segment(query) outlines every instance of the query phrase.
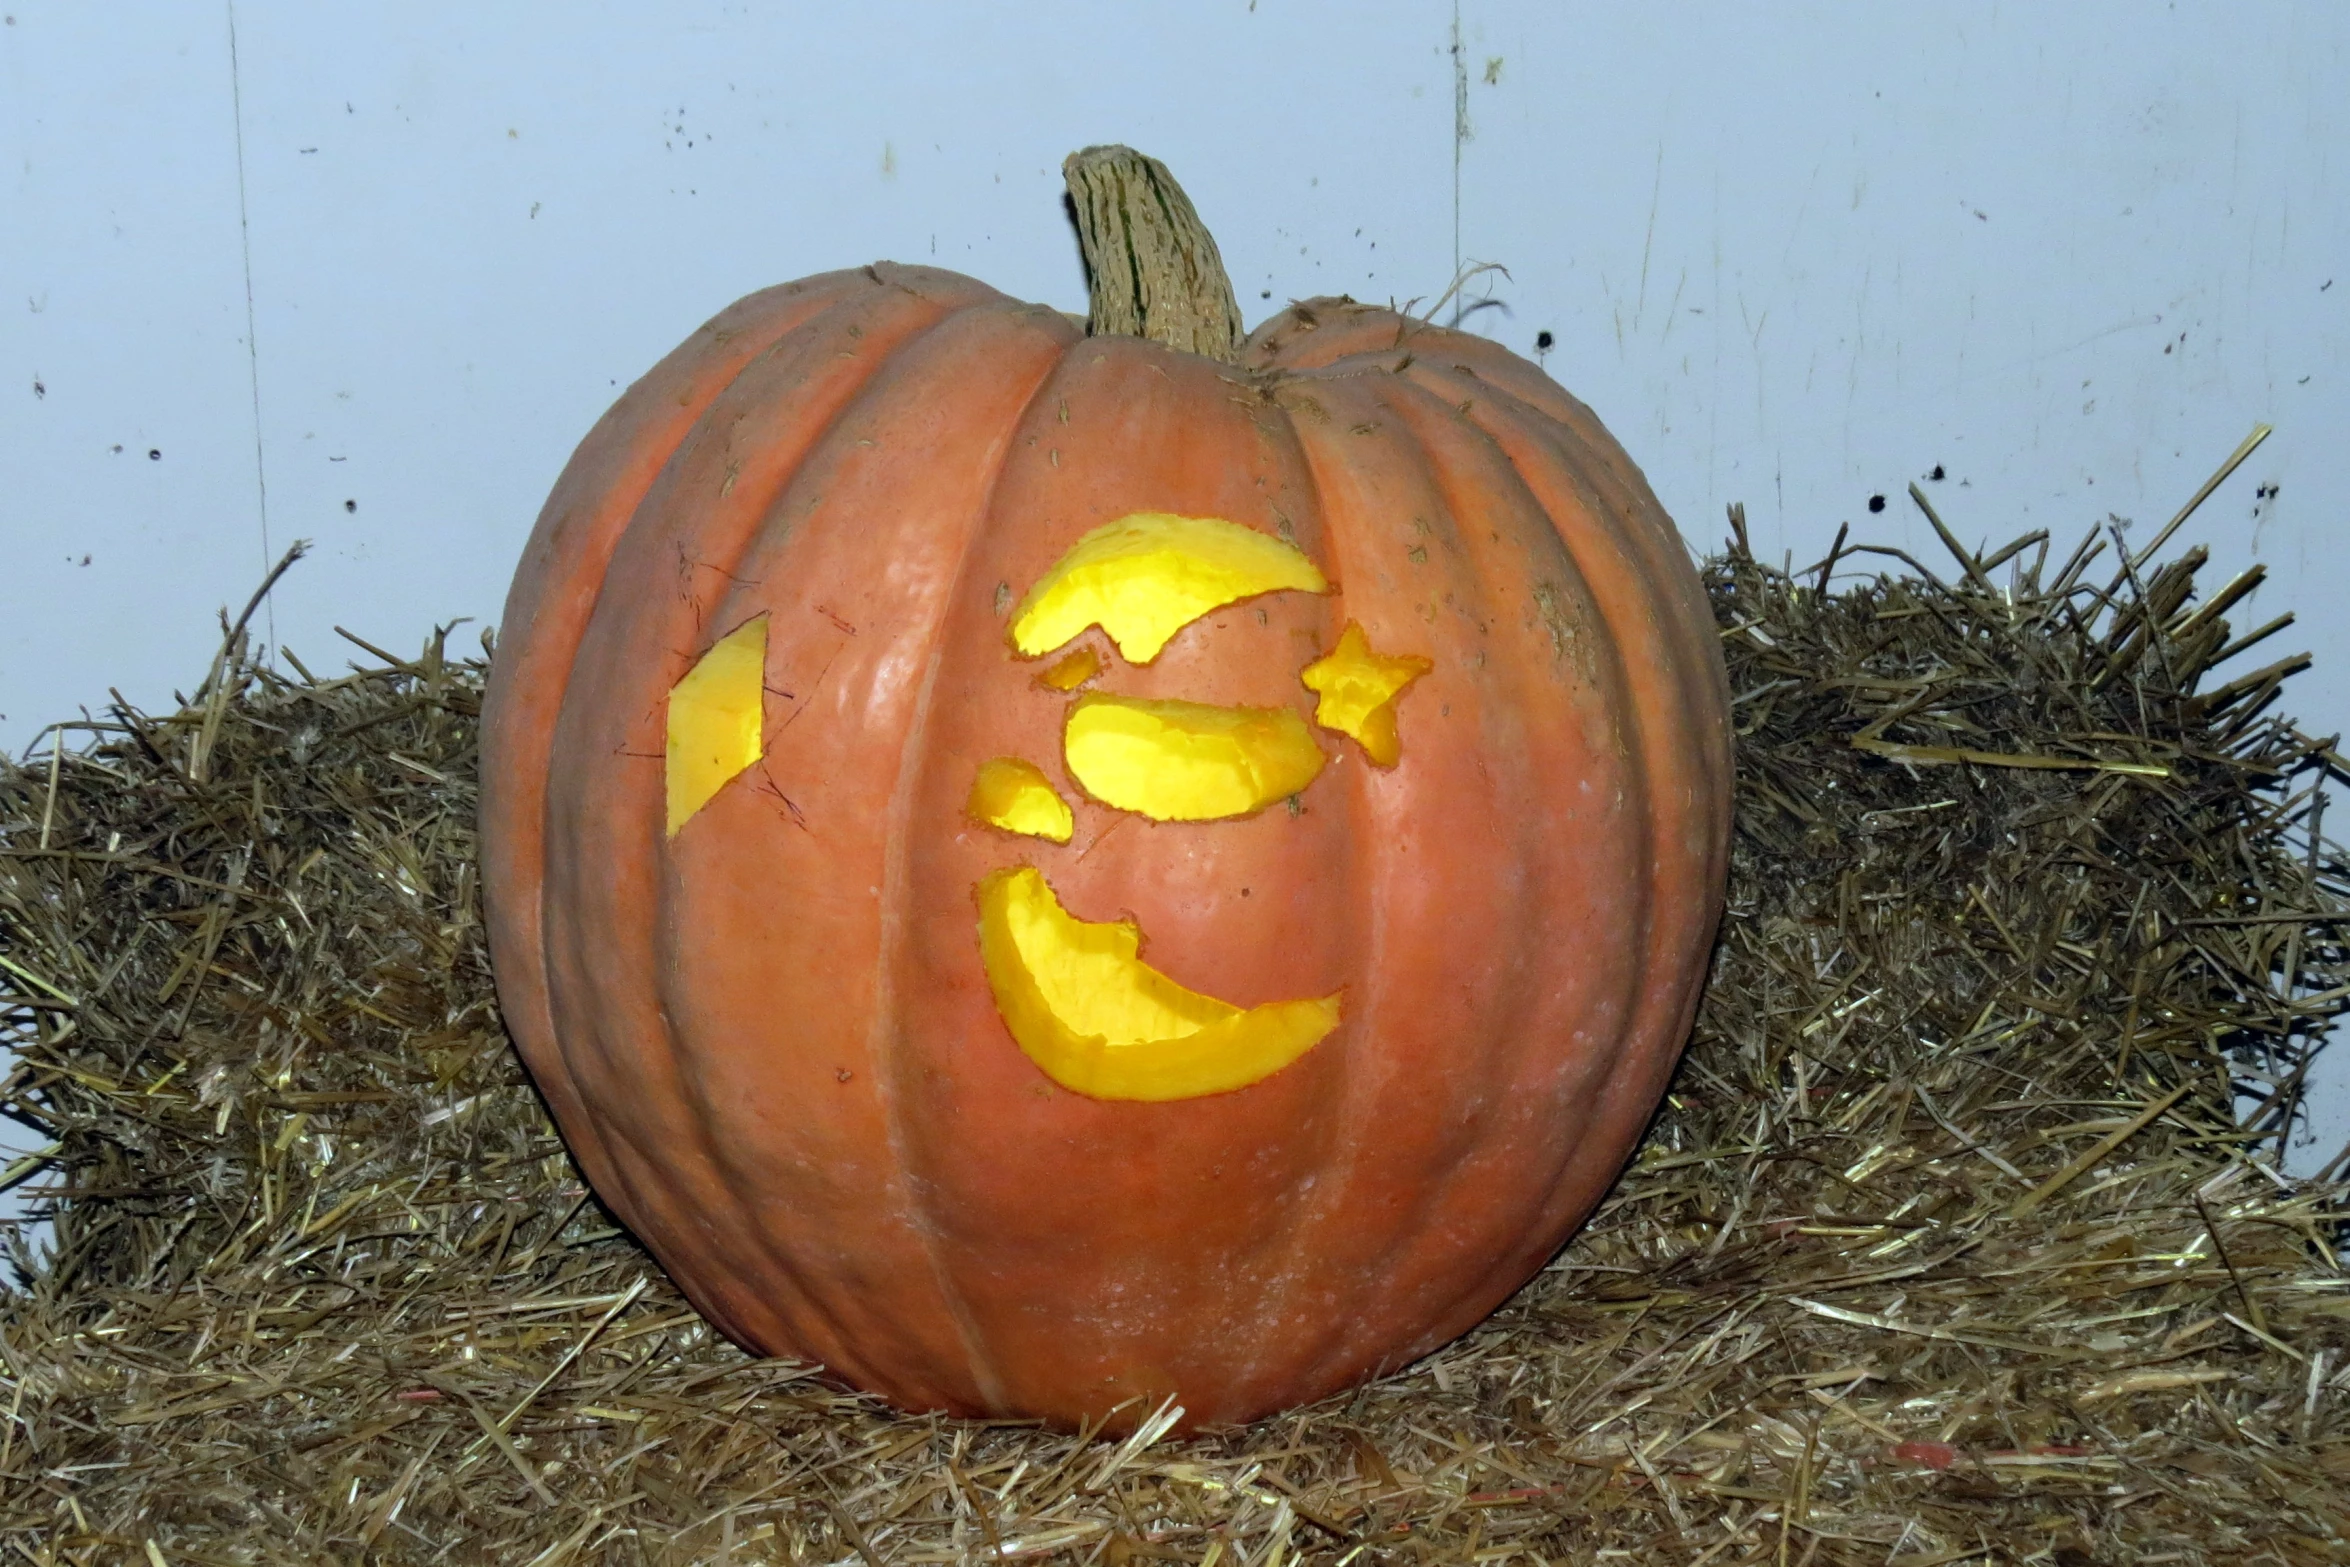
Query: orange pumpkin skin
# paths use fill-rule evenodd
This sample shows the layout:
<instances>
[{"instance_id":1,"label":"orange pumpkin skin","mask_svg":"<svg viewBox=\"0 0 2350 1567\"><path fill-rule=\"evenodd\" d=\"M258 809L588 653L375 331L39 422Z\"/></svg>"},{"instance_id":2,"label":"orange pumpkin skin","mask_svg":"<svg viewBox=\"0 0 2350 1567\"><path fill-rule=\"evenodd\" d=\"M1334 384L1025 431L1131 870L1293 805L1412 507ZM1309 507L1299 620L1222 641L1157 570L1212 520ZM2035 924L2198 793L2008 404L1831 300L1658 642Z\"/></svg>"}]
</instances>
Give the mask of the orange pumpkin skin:
<instances>
[{"instance_id":1,"label":"orange pumpkin skin","mask_svg":"<svg viewBox=\"0 0 2350 1567\"><path fill-rule=\"evenodd\" d=\"M481 822L491 946L508 1027L596 1190L719 1329L754 1352L807 1357L907 1408L1127 1424L1172 1393L1193 1425L1246 1419L1402 1365L1473 1326L1547 1259L1606 1191L1653 1109L1687 1032L1723 893L1730 779L1727 689L1711 615L1678 536L1634 467L1584 407L1495 344L1338 300L1294 307L1253 334L1241 368L1077 326L951 273L885 265L772 288L727 309L624 395L582 445L546 504L509 598L485 706ZM1296 673L1355 620L1379 649L1434 661L1400 701L1401 763L1376 769L1350 740L1319 731L1329 764L1295 803L1232 822L1151 822L1087 801L1060 768L1068 701L1007 646L1005 611L1087 529L1136 510L1221 517L1289 538L1329 574L1333 593L1279 592L1211 612L1141 668L1107 655L1096 689L1313 711ZM1136 918L1155 968L1237 1005L1341 993L1339 1027L1292 1065L1242 1090L1167 1103L1102 1102L1055 1087L1013 1043L981 967L972 888L993 869L1034 863L1081 919ZM768 616L763 759L667 836L662 764L666 694L721 635ZM1066 847L975 825L962 809L976 766L997 755L1039 761L1077 810Z\"/></svg>"}]
</instances>

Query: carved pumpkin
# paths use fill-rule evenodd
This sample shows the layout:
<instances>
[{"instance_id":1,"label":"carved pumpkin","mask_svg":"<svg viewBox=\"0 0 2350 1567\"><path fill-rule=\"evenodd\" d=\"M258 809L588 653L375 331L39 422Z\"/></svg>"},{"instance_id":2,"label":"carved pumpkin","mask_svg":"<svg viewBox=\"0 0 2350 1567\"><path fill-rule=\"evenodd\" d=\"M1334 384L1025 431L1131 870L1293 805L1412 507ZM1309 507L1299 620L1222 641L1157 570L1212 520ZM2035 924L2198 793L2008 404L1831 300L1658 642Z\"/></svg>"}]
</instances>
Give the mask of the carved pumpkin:
<instances>
[{"instance_id":1,"label":"carved pumpkin","mask_svg":"<svg viewBox=\"0 0 2350 1567\"><path fill-rule=\"evenodd\" d=\"M1548 1257L1607 1189L1655 1105L1687 1030L1722 895L1728 814L1727 698L1713 623L1683 546L1634 467L1586 408L1493 343L1343 300L1295 305L1237 344L1229 290L1193 220L1158 165L1101 148L1071 161L1095 289L1096 331L943 271L882 265L778 286L728 308L625 394L584 443L549 498L510 595L485 710L482 830L492 948L508 1025L594 1188L720 1329L753 1351L809 1357L906 1407L1131 1424L1171 1394L1195 1424L1246 1418L1398 1366L1474 1325ZM1137 211L1132 248L1105 252L1104 202ZM1103 327L1139 299L1140 328L1206 353Z\"/></svg>"}]
</instances>

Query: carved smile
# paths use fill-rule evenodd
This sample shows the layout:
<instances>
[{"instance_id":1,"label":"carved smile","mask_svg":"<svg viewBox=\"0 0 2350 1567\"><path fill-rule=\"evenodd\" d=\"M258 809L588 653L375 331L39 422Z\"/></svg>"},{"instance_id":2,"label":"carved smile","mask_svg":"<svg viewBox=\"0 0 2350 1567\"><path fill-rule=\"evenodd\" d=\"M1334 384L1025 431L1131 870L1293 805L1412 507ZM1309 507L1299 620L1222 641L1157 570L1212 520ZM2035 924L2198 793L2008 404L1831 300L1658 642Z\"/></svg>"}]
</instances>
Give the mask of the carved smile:
<instances>
[{"instance_id":1,"label":"carved smile","mask_svg":"<svg viewBox=\"0 0 2350 1567\"><path fill-rule=\"evenodd\" d=\"M1140 960L1140 931L1133 922L1088 923L1067 913L1040 871L1026 865L994 871L976 887L982 958L998 1009L1023 1053L1055 1082L1075 1092L1108 1100L1165 1101L1225 1092L1252 1084L1290 1064L1337 1026L1340 997L1275 1002L1244 1009L1185 988Z\"/></svg>"}]
</instances>

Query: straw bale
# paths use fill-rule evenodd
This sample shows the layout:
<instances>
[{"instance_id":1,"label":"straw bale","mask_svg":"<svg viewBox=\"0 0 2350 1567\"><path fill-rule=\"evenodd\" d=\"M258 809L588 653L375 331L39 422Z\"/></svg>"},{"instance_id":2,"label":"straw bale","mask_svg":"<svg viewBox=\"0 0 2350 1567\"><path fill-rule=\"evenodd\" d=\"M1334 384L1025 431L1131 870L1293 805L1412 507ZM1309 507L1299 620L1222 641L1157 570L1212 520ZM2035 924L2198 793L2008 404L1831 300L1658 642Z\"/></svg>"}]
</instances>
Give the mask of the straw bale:
<instances>
[{"instance_id":1,"label":"straw bale","mask_svg":"<svg viewBox=\"0 0 2350 1567\"><path fill-rule=\"evenodd\" d=\"M784 1562L862 1567L1001 1560L1282 1567L1298 1562L1812 1564L2336 1562L2350 1557L2350 1295L2335 1253L2342 1189L2275 1168L2310 1050L2350 990L2342 864L2320 838L2313 785L2341 760L2274 712L2290 659L2250 677L2212 677L2243 582L2196 597L2197 550L2157 569L2114 532L2051 566L2047 539L1856 579L1856 551L1794 574L1732 547L1706 568L1736 691L1740 776L1731 906L1695 1042L1644 1147L1586 1231L1491 1321L1434 1357L1347 1396L1242 1429L1172 1438L1167 1410L1125 1439L892 1413L800 1364L752 1361L713 1335L584 1188L502 1035L481 941L472 844L481 660L384 654L332 679L255 664L235 631L194 699L165 718L121 708L0 768L0 1024L17 1050L4 1104L50 1147L13 1170L56 1223L0 1302L0 1545L27 1562Z\"/></svg>"}]
</instances>

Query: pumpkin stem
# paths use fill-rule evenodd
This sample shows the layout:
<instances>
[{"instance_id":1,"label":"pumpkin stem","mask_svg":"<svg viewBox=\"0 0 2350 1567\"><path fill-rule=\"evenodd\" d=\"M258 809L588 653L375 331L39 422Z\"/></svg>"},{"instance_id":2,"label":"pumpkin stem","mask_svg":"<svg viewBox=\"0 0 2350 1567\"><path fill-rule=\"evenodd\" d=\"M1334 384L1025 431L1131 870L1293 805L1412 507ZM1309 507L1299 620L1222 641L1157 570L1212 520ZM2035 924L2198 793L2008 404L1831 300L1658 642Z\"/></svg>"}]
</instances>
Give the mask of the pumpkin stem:
<instances>
[{"instance_id":1,"label":"pumpkin stem","mask_svg":"<svg viewBox=\"0 0 2350 1567\"><path fill-rule=\"evenodd\" d=\"M1165 164L1122 145L1084 148L1065 159L1064 175L1073 206L1089 290L1089 335L1135 335L1227 363L1236 362L1243 331L1234 293L1212 236Z\"/></svg>"}]
</instances>

